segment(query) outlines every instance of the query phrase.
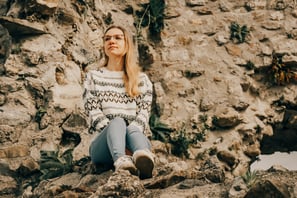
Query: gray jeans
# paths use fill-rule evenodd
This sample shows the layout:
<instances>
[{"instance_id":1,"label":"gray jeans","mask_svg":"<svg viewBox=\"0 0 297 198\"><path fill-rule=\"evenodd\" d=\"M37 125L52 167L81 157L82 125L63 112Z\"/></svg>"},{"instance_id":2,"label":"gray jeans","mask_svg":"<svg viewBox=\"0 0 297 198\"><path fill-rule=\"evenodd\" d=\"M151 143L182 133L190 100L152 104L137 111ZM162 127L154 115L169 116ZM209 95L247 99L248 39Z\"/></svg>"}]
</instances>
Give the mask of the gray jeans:
<instances>
[{"instance_id":1,"label":"gray jeans","mask_svg":"<svg viewBox=\"0 0 297 198\"><path fill-rule=\"evenodd\" d=\"M135 126L126 126L124 119L117 117L110 121L109 126L105 127L103 131L97 135L91 143L89 150L91 159L93 163L97 164L101 164L112 165L114 161L115 161L121 156L125 155L125 148L129 149L133 154L136 150L145 149L151 149L151 145L149 140L139 128Z\"/></svg>"}]
</instances>

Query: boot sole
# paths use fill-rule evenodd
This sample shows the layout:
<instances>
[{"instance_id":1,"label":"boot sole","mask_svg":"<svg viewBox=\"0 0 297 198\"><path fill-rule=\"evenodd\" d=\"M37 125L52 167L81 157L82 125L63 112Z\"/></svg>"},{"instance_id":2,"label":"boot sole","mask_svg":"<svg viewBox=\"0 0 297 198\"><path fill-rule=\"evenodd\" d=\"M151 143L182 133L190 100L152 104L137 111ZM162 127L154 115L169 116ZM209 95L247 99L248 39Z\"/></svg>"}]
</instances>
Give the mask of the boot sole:
<instances>
[{"instance_id":1,"label":"boot sole","mask_svg":"<svg viewBox=\"0 0 297 198\"><path fill-rule=\"evenodd\" d=\"M141 156L137 157L137 158L135 162L135 165L139 172L139 177L140 179L144 179L151 178L152 176L152 171L154 167L154 164L152 160L146 156Z\"/></svg>"}]
</instances>

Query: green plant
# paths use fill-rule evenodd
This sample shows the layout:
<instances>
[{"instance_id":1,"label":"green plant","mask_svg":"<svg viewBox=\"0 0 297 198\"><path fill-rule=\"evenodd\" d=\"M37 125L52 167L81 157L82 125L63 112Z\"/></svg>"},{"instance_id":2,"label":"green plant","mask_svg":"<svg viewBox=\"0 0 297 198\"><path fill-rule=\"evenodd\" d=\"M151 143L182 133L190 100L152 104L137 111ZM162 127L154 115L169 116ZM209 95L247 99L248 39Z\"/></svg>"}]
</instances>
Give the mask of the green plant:
<instances>
[{"instance_id":1,"label":"green plant","mask_svg":"<svg viewBox=\"0 0 297 198\"><path fill-rule=\"evenodd\" d=\"M254 127L256 134L260 134L262 130L261 126L258 124Z\"/></svg>"},{"instance_id":2,"label":"green plant","mask_svg":"<svg viewBox=\"0 0 297 198\"><path fill-rule=\"evenodd\" d=\"M210 129L210 127L207 123L208 117L208 115L204 114L203 115L199 115L199 119L202 123L202 129L201 133L203 134L203 140L204 138L205 132Z\"/></svg>"},{"instance_id":3,"label":"green plant","mask_svg":"<svg viewBox=\"0 0 297 198\"><path fill-rule=\"evenodd\" d=\"M73 166L73 157L72 155L73 149L69 149L60 155L59 150L53 151L47 151L41 150L40 153L40 170L42 174L40 178L41 180L48 179L63 175L71 171Z\"/></svg>"},{"instance_id":4,"label":"green plant","mask_svg":"<svg viewBox=\"0 0 297 198\"><path fill-rule=\"evenodd\" d=\"M103 19L104 21L107 25L111 25L113 22L112 15L109 11L108 13L103 15Z\"/></svg>"},{"instance_id":5,"label":"green plant","mask_svg":"<svg viewBox=\"0 0 297 198\"><path fill-rule=\"evenodd\" d=\"M192 139L192 142L190 143L195 144L200 141L205 141L205 137L206 131L210 129L209 125L207 124L208 116L205 114L201 115L199 115L199 119L201 123L200 125L202 126L196 128L199 130L197 134L197 131Z\"/></svg>"},{"instance_id":6,"label":"green plant","mask_svg":"<svg viewBox=\"0 0 297 198\"><path fill-rule=\"evenodd\" d=\"M251 70L255 69L255 66L253 62L249 60L248 60L246 64L245 63L245 67L247 70Z\"/></svg>"},{"instance_id":7,"label":"green plant","mask_svg":"<svg viewBox=\"0 0 297 198\"><path fill-rule=\"evenodd\" d=\"M245 42L245 39L249 32L249 31L246 25L240 26L239 24L235 22L231 22L230 29L231 34L230 36L230 40L235 41L233 40L237 40L238 43L242 43Z\"/></svg>"},{"instance_id":8,"label":"green plant","mask_svg":"<svg viewBox=\"0 0 297 198\"><path fill-rule=\"evenodd\" d=\"M164 19L165 1L163 0L150 0L150 4L151 22L149 26L149 31L150 29L151 34L155 35L160 34L161 31L164 27Z\"/></svg>"},{"instance_id":9,"label":"green plant","mask_svg":"<svg viewBox=\"0 0 297 198\"><path fill-rule=\"evenodd\" d=\"M210 128L213 130L215 130L219 128L217 125L218 125L218 118L215 114L213 117L212 115L212 125L214 125Z\"/></svg>"},{"instance_id":10,"label":"green plant","mask_svg":"<svg viewBox=\"0 0 297 198\"><path fill-rule=\"evenodd\" d=\"M204 123L206 123L206 122L208 119L208 115L204 114L203 115L199 115L199 120Z\"/></svg>"},{"instance_id":11,"label":"green plant","mask_svg":"<svg viewBox=\"0 0 297 198\"><path fill-rule=\"evenodd\" d=\"M197 160L201 160L205 159L205 158L207 155L207 149L205 149L205 150L197 154L198 155L194 158Z\"/></svg>"},{"instance_id":12,"label":"green plant","mask_svg":"<svg viewBox=\"0 0 297 198\"><path fill-rule=\"evenodd\" d=\"M259 173L255 170L256 171L252 171L248 170L243 176L241 176L248 188L252 187L258 180L258 178L257 173Z\"/></svg>"},{"instance_id":13,"label":"green plant","mask_svg":"<svg viewBox=\"0 0 297 198\"><path fill-rule=\"evenodd\" d=\"M43 107L39 107L39 108L36 113L35 116L35 121L39 123L44 115L47 113L46 109Z\"/></svg>"},{"instance_id":14,"label":"green plant","mask_svg":"<svg viewBox=\"0 0 297 198\"><path fill-rule=\"evenodd\" d=\"M294 35L291 33L286 33L288 39L294 39Z\"/></svg>"},{"instance_id":15,"label":"green plant","mask_svg":"<svg viewBox=\"0 0 297 198\"><path fill-rule=\"evenodd\" d=\"M204 141L205 139L205 133L209 128L210 127L206 124L207 118L208 120L207 115L203 115L199 116L199 118L202 123L202 127L200 132L196 133L186 133L186 129L185 124L179 131L175 131L175 130L170 128L166 125L160 122L159 118L154 114L152 114L149 122L150 128L153 134L153 139L158 140L172 144L172 153L177 156L185 156L187 159L189 156L188 149L190 145L195 144L199 141Z\"/></svg>"},{"instance_id":16,"label":"green plant","mask_svg":"<svg viewBox=\"0 0 297 198\"><path fill-rule=\"evenodd\" d=\"M148 5L150 4L145 4L142 10L140 11L136 11L137 21L135 25L136 25L137 35L139 38L141 35L141 29L142 27L146 27L149 23L149 14L148 14L150 6Z\"/></svg>"},{"instance_id":17,"label":"green plant","mask_svg":"<svg viewBox=\"0 0 297 198\"><path fill-rule=\"evenodd\" d=\"M150 128L153 134L153 139L162 141L163 142L168 142L169 140L170 134L173 130L174 129L170 129L166 124L161 123L158 117L154 114L152 114L149 121Z\"/></svg>"},{"instance_id":18,"label":"green plant","mask_svg":"<svg viewBox=\"0 0 297 198\"><path fill-rule=\"evenodd\" d=\"M278 56L275 54L273 54L272 61L272 63L270 67L270 72L268 73L272 73L272 82L278 85L283 85L293 80L297 80L297 74L290 70L290 68L284 64L282 60L282 56Z\"/></svg>"},{"instance_id":19,"label":"green plant","mask_svg":"<svg viewBox=\"0 0 297 198\"><path fill-rule=\"evenodd\" d=\"M249 12L255 9L252 3L246 2L244 6L244 8L247 9L245 10Z\"/></svg>"},{"instance_id":20,"label":"green plant","mask_svg":"<svg viewBox=\"0 0 297 198\"><path fill-rule=\"evenodd\" d=\"M185 128L183 128L178 132L177 136L175 136L171 137L170 142L173 146L172 149L172 153L175 155L180 156L178 157L185 156L187 159L189 156L188 149L192 141L187 137L185 130Z\"/></svg>"},{"instance_id":21,"label":"green plant","mask_svg":"<svg viewBox=\"0 0 297 198\"><path fill-rule=\"evenodd\" d=\"M159 37L161 32L164 27L164 19L165 1L163 0L150 0L148 4L143 4L143 9L139 11L135 12L138 17L138 19L136 23L137 31L137 36L140 36L140 33L141 27L146 27L147 25L152 36L154 36Z\"/></svg>"},{"instance_id":22,"label":"green plant","mask_svg":"<svg viewBox=\"0 0 297 198\"><path fill-rule=\"evenodd\" d=\"M190 145L197 144L197 142L206 140L205 139L205 132L207 129L206 125L205 124L200 133L186 133L186 131L185 124L178 132L176 135L172 135L170 136L170 140L169 142L173 145L172 149L172 153L177 156L181 157L184 156L189 159L189 155L188 150L190 146Z\"/></svg>"}]
</instances>

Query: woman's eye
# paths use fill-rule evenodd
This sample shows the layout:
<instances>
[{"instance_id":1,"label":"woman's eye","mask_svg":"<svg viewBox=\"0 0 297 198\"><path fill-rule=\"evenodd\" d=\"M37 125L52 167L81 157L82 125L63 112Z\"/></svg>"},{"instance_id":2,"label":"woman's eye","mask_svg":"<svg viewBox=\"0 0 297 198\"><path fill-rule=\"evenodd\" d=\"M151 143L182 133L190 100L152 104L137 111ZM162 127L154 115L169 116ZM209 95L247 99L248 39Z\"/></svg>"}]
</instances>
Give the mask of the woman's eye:
<instances>
[{"instance_id":1,"label":"woman's eye","mask_svg":"<svg viewBox=\"0 0 297 198\"><path fill-rule=\"evenodd\" d=\"M120 35L114 37L116 38L114 39L118 40L122 40L124 38Z\"/></svg>"},{"instance_id":2,"label":"woman's eye","mask_svg":"<svg viewBox=\"0 0 297 198\"><path fill-rule=\"evenodd\" d=\"M120 41L118 40L123 40L124 36L125 35L113 35L111 36L104 36L104 41L111 41L109 40L114 39Z\"/></svg>"},{"instance_id":3,"label":"woman's eye","mask_svg":"<svg viewBox=\"0 0 297 198\"><path fill-rule=\"evenodd\" d=\"M108 41L112 39L111 38L110 36L106 36L105 38L104 36L104 41Z\"/></svg>"}]
</instances>

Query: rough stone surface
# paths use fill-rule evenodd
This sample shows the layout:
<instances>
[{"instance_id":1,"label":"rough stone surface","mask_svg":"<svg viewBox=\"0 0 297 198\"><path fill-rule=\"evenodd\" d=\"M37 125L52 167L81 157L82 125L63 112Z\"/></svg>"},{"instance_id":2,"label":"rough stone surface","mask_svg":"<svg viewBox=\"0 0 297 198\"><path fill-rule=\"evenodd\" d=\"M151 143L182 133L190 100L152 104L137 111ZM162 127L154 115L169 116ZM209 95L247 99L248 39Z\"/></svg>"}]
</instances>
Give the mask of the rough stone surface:
<instances>
[{"instance_id":1,"label":"rough stone surface","mask_svg":"<svg viewBox=\"0 0 297 198\"><path fill-rule=\"evenodd\" d=\"M296 1L259 0L255 1L199 0L165 0L164 27L158 36L151 34L148 26L142 26L138 24L150 1L146 0L137 1L101 0L92 1L52 0L0 0L0 170L0 197L105 197L115 196L130 197L264 197L259 188L265 188L275 196L296 197L296 171L280 170L257 172L256 177L259 183L243 181L241 177L248 173L250 163L261 153L297 150L296 119L297 46ZM114 173L111 167L98 166L91 164L88 154L89 141L95 136L88 133L87 119L84 113L81 97L83 90L82 84L86 71L96 68L104 62L102 34L110 24L123 25L132 33L138 52L140 65L150 78L154 86L154 96L153 115L157 116L157 120L152 125L153 129L170 134L167 138L177 138L184 134L187 139L180 139L173 144L162 136L154 136L152 141L153 151L156 155L156 163L152 179L140 180L126 172ZM55 155L55 161L48 165L47 169L41 165L44 161L41 151ZM244 28L231 37L232 22L237 23L238 27L247 27L248 31L243 40ZM281 73L274 73L272 66L273 56L283 59L274 69L281 69ZM46 169L53 173L59 173L57 177L40 180L41 176L47 175ZM189 141L197 138L200 140L195 142ZM188 149L181 151L188 144Z\"/></svg>"}]
</instances>

